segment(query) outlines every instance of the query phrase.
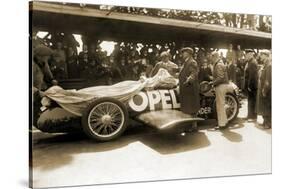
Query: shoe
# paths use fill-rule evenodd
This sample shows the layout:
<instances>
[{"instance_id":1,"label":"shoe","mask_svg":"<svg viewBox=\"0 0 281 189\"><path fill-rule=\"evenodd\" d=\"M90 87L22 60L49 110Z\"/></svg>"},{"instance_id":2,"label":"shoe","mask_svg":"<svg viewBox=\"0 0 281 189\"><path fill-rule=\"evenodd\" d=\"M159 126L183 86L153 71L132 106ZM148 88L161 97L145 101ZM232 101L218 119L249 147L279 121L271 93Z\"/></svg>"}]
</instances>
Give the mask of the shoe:
<instances>
[{"instance_id":1,"label":"shoe","mask_svg":"<svg viewBox=\"0 0 281 189\"><path fill-rule=\"evenodd\" d=\"M256 122L256 119L248 118L250 119L247 119L248 122Z\"/></svg>"},{"instance_id":2,"label":"shoe","mask_svg":"<svg viewBox=\"0 0 281 189\"><path fill-rule=\"evenodd\" d=\"M226 126L217 126L213 129L218 130L222 130L228 128L227 124Z\"/></svg>"},{"instance_id":3,"label":"shoe","mask_svg":"<svg viewBox=\"0 0 281 189\"><path fill-rule=\"evenodd\" d=\"M214 128L215 130L219 130L220 128L220 126L215 126Z\"/></svg>"},{"instance_id":4,"label":"shoe","mask_svg":"<svg viewBox=\"0 0 281 189\"><path fill-rule=\"evenodd\" d=\"M228 125L224 126L221 126L220 129L223 130L228 128Z\"/></svg>"}]
</instances>

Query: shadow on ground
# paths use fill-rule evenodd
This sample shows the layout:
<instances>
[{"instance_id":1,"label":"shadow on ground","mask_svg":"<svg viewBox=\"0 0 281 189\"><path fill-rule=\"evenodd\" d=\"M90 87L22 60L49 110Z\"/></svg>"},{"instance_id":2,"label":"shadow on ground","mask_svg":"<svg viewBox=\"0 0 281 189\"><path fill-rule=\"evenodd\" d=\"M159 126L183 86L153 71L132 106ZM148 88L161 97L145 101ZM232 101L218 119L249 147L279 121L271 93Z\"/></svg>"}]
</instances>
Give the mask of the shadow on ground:
<instances>
[{"instance_id":1,"label":"shadow on ground","mask_svg":"<svg viewBox=\"0 0 281 189\"><path fill-rule=\"evenodd\" d=\"M186 133L184 136L178 133L162 133L158 135L147 135L141 138L140 141L141 142L152 149L163 155L171 154L175 153L179 153L206 147L210 145L210 142L204 132L198 131L200 132L192 133Z\"/></svg>"},{"instance_id":2,"label":"shadow on ground","mask_svg":"<svg viewBox=\"0 0 281 189\"><path fill-rule=\"evenodd\" d=\"M209 146L210 142L204 132L188 133L184 136L177 132L165 133L159 133L154 130L144 126L142 127L132 127L125 132L123 136L113 141L105 142L96 142L87 138L84 134L65 134L51 135L40 133L37 134L49 135L44 137L34 137L37 138L33 143L33 167L41 170L42 171L46 171L59 168L63 166L66 166L72 162L74 154L87 153L92 153L105 152L125 147L130 144L136 142L140 142L163 155L168 154L184 152Z\"/></svg>"},{"instance_id":3,"label":"shadow on ground","mask_svg":"<svg viewBox=\"0 0 281 189\"><path fill-rule=\"evenodd\" d=\"M224 130L215 130L212 128L216 125L216 121L212 121L207 124L199 124L200 131L195 133L187 133L183 136L179 131L175 132L159 133L147 126L141 125L135 126L128 128L124 134L119 138L113 141L105 142L96 142L87 138L84 134L58 134L54 135L41 133L33 133L33 135L45 135L43 136L38 136L34 137L33 146L33 167L43 170L56 169L69 164L73 161L73 157L77 154L86 153L94 153L105 152L123 148L132 143L139 142L152 149L160 154L165 155L176 153L180 153L207 147L211 144L205 132L220 132L223 137L232 142L241 142L244 138L234 130L244 127L245 120L238 118L236 121L231 123L229 128Z\"/></svg>"},{"instance_id":4,"label":"shadow on ground","mask_svg":"<svg viewBox=\"0 0 281 189\"><path fill-rule=\"evenodd\" d=\"M266 133L271 135L272 133L272 129L270 128L271 129L266 129L260 124L256 123L255 126L256 128L265 132Z\"/></svg>"},{"instance_id":5,"label":"shadow on ground","mask_svg":"<svg viewBox=\"0 0 281 189\"><path fill-rule=\"evenodd\" d=\"M244 127L244 123L243 125L244 119L238 118L236 120L230 123L229 122L228 128L224 129L215 129L212 127L207 128L207 131L210 132L220 132L222 135L224 137L231 142L241 142L243 141L243 137L239 133L232 131Z\"/></svg>"}]
</instances>

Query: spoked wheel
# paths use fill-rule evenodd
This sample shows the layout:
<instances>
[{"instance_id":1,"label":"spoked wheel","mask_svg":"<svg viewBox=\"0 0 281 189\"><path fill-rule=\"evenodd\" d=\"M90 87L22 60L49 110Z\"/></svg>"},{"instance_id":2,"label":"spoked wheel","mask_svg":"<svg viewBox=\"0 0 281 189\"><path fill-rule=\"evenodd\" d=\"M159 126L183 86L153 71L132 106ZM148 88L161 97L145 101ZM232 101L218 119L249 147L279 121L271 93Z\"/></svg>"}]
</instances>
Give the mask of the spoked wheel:
<instances>
[{"instance_id":1,"label":"spoked wheel","mask_svg":"<svg viewBox=\"0 0 281 189\"><path fill-rule=\"evenodd\" d=\"M237 97L235 95L231 93L227 93L225 97L225 107L227 118L229 122L233 121L237 116L239 111L239 103Z\"/></svg>"},{"instance_id":2,"label":"spoked wheel","mask_svg":"<svg viewBox=\"0 0 281 189\"><path fill-rule=\"evenodd\" d=\"M82 126L85 133L91 138L100 141L107 141L112 140L118 137L126 130L128 119L128 113L127 109L123 103L113 98L101 98L91 103L85 111L82 116Z\"/></svg>"}]
</instances>

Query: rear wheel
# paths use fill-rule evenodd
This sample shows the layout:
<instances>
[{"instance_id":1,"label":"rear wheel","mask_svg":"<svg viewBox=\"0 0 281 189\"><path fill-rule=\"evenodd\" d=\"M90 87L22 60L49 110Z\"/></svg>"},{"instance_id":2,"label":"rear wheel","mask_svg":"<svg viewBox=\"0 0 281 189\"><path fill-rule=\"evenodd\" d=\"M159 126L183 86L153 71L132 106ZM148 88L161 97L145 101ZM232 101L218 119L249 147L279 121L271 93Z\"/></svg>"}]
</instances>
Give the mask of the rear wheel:
<instances>
[{"instance_id":1,"label":"rear wheel","mask_svg":"<svg viewBox=\"0 0 281 189\"><path fill-rule=\"evenodd\" d=\"M100 141L107 141L112 140L118 137L126 130L128 121L128 113L127 109L123 103L113 98L101 98L89 104L82 116L82 126L85 133L91 138Z\"/></svg>"},{"instance_id":2,"label":"rear wheel","mask_svg":"<svg viewBox=\"0 0 281 189\"><path fill-rule=\"evenodd\" d=\"M225 96L225 108L228 122L230 122L234 120L237 116L239 112L239 103L238 99L235 95L231 93L227 93ZM217 119L216 102L215 100L213 106L214 112L213 117Z\"/></svg>"},{"instance_id":3,"label":"rear wheel","mask_svg":"<svg viewBox=\"0 0 281 189\"><path fill-rule=\"evenodd\" d=\"M236 95L235 95L231 93L227 93L225 97L225 108L228 122L234 121L233 120L237 117L239 110L239 103L237 98Z\"/></svg>"}]
</instances>

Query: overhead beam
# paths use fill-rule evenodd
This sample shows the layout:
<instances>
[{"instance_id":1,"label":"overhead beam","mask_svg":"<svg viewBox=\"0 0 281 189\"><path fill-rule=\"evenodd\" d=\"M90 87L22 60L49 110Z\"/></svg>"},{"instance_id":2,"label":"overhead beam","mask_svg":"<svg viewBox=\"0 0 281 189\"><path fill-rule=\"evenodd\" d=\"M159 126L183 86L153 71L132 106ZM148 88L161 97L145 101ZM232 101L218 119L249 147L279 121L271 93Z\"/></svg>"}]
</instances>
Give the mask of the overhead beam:
<instances>
[{"instance_id":1,"label":"overhead beam","mask_svg":"<svg viewBox=\"0 0 281 189\"><path fill-rule=\"evenodd\" d=\"M138 15L126 14L128 13L111 12L109 15L107 11L84 7L72 6L65 4L56 4L44 2L39 2L35 1L30 8L35 11L43 11L53 13L74 15L91 17L108 19L115 20L119 20L136 22L143 23L161 25L176 27L180 27L189 29L204 30L210 32L214 32L234 34L244 36L249 36L259 38L267 39L271 39L272 37L271 33L250 30L237 28L228 27L219 25L211 24L207 24L196 22L187 21L174 19L160 18L150 16Z\"/></svg>"}]
</instances>

